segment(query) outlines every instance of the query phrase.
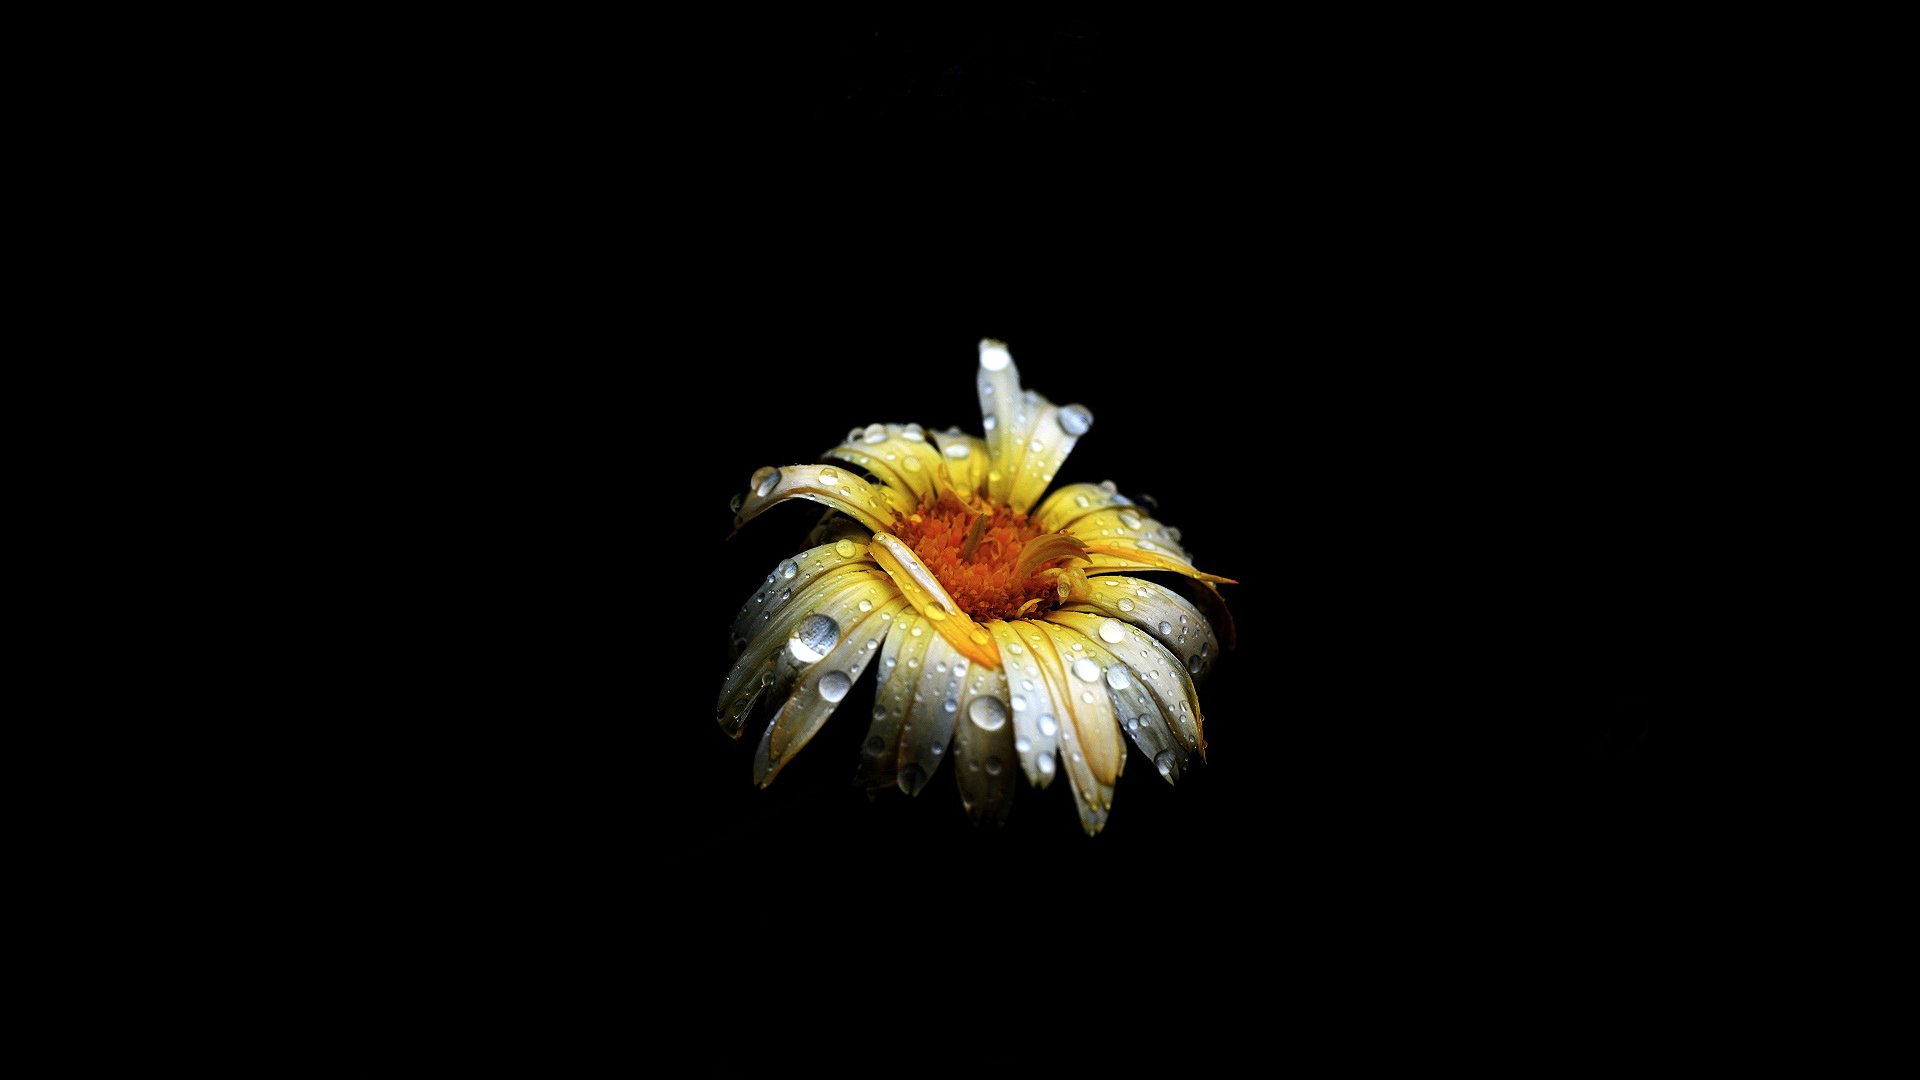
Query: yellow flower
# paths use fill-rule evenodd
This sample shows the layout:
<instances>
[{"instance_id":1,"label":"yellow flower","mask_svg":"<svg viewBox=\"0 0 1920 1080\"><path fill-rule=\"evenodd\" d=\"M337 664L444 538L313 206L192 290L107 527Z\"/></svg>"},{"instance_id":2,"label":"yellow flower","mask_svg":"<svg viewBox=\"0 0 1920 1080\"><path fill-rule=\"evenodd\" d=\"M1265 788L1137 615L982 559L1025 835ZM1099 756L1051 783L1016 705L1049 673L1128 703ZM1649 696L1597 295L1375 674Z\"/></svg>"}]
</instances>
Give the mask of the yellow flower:
<instances>
[{"instance_id":1,"label":"yellow flower","mask_svg":"<svg viewBox=\"0 0 1920 1080\"><path fill-rule=\"evenodd\" d=\"M735 530L777 503L800 498L830 507L809 549L778 565L733 622L736 662L723 686L717 712L722 728L737 739L759 699L776 706L755 755L754 777L763 787L815 735L869 668L881 679L856 779L871 790L895 785L917 796L949 754L967 812L1004 823L1011 806L1017 765L1034 788L1045 788L1064 771L1088 835L1104 827L1125 758L1123 731L1171 784L1205 743L1196 686L1222 650L1214 625L1193 601L1138 574L1168 572L1197 582L1195 595L1232 635L1215 583L1232 582L1194 569L1172 530L1107 484L1070 484L1040 499L1093 417L1083 405L1058 406L1022 386L1005 344L982 341L977 381L986 438L889 423L857 428L824 456L838 463L761 468L736 503Z\"/></svg>"}]
</instances>

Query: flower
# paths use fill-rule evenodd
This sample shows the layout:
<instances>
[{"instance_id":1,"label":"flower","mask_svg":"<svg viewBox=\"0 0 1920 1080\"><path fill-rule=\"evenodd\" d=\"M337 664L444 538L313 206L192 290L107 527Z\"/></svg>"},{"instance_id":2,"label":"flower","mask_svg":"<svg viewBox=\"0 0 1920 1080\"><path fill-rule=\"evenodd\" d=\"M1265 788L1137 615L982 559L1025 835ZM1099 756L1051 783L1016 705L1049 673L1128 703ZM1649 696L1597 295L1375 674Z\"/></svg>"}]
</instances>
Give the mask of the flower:
<instances>
[{"instance_id":1,"label":"flower","mask_svg":"<svg viewBox=\"0 0 1920 1080\"><path fill-rule=\"evenodd\" d=\"M1231 623L1215 585L1232 581L1196 570L1180 543L1181 535L1106 484L1069 484L1040 499L1093 417L1083 405L1058 406L1021 385L1007 346L981 341L977 385L986 438L878 422L853 431L818 464L760 468L735 503L735 530L776 504L802 498L831 508L807 550L777 565L732 624L737 660L723 685L716 714L724 730L737 739L758 700L777 703L754 758L754 779L764 787L816 734L866 671L877 668L880 681L856 779L871 790L892 786L917 796L950 754L964 806L977 819L1006 821L1019 769L1036 789L1064 773L1089 836L1105 825L1125 758L1123 731L1171 784L1206 743L1195 686L1221 652L1213 620L1188 598L1139 574L1164 572L1186 577L1231 644Z\"/></svg>"}]
</instances>

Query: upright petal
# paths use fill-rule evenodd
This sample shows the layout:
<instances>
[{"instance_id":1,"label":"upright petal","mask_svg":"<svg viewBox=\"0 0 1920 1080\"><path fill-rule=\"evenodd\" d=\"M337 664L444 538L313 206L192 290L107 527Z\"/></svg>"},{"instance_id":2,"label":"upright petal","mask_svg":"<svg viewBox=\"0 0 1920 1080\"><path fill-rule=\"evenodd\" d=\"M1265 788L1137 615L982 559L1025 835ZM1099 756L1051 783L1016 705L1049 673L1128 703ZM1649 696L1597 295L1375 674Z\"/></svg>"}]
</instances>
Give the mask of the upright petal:
<instances>
[{"instance_id":1,"label":"upright petal","mask_svg":"<svg viewBox=\"0 0 1920 1080\"><path fill-rule=\"evenodd\" d=\"M1009 492L1009 503L1017 512L1026 513L1051 483L1080 437L1092 425L1092 412L1083 405L1054 406L1041 399L1043 405L1026 435L1025 452Z\"/></svg>"}]
</instances>

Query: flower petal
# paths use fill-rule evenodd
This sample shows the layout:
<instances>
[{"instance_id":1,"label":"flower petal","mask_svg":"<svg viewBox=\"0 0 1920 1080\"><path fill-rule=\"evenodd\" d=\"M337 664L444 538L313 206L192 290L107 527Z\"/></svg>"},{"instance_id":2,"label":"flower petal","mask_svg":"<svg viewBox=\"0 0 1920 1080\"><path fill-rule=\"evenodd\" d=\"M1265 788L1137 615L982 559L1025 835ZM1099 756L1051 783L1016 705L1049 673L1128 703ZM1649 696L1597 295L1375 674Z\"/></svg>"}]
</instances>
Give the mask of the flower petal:
<instances>
[{"instance_id":1,"label":"flower petal","mask_svg":"<svg viewBox=\"0 0 1920 1080\"><path fill-rule=\"evenodd\" d=\"M962 502L969 504L979 499L986 491L991 459L987 443L980 438L965 434L955 428L944 432L931 433L941 449L944 471L943 475L945 488L963 495Z\"/></svg>"},{"instance_id":2,"label":"flower petal","mask_svg":"<svg viewBox=\"0 0 1920 1080\"><path fill-rule=\"evenodd\" d=\"M1050 403L1036 392L1020 387L1017 367L1003 343L988 339L980 342L980 366L977 383L990 459L988 493L993 501L1011 505L1011 497L1016 481L1020 479L1031 435L1042 413L1051 408Z\"/></svg>"},{"instance_id":3,"label":"flower petal","mask_svg":"<svg viewBox=\"0 0 1920 1080\"><path fill-rule=\"evenodd\" d=\"M1081 634L1085 652L1101 665L1109 697L1113 705L1117 723L1169 783L1176 783L1186 763L1187 754L1138 672L1104 648L1099 640ZM1109 635L1103 630L1094 635L1103 639Z\"/></svg>"},{"instance_id":4,"label":"flower petal","mask_svg":"<svg viewBox=\"0 0 1920 1080\"><path fill-rule=\"evenodd\" d=\"M1016 752L1030 783L1036 788L1047 788L1056 774L1055 752L1063 706L1058 705L1034 655L1021 640L1021 633L1029 624L1024 621L1012 623L996 620L988 624L1003 660L1008 689Z\"/></svg>"},{"instance_id":5,"label":"flower petal","mask_svg":"<svg viewBox=\"0 0 1920 1080\"><path fill-rule=\"evenodd\" d=\"M1118 506L1097 510L1078 518L1062 531L1091 543L1106 542L1110 537L1148 542L1148 550L1156 550L1170 554L1190 563L1191 558L1178 542L1179 532L1133 507Z\"/></svg>"},{"instance_id":6,"label":"flower petal","mask_svg":"<svg viewBox=\"0 0 1920 1080\"><path fill-rule=\"evenodd\" d=\"M1086 612L1062 609L1050 614L1050 621L1099 639L1112 654L1127 665L1155 699L1183 746L1204 756L1203 720L1197 695L1186 667L1152 636L1131 625L1116 622L1122 638L1117 643L1102 631L1108 621L1106 617Z\"/></svg>"},{"instance_id":7,"label":"flower petal","mask_svg":"<svg viewBox=\"0 0 1920 1080\"><path fill-rule=\"evenodd\" d=\"M1092 413L1083 405L1054 406L1041 398L1042 405L1025 437L1025 452L1009 492L1009 505L1018 512L1026 513L1051 483L1077 442L1078 437L1086 432L1092 423Z\"/></svg>"},{"instance_id":8,"label":"flower petal","mask_svg":"<svg viewBox=\"0 0 1920 1080\"><path fill-rule=\"evenodd\" d=\"M736 650L743 647L757 632L758 624L768 622L796 595L802 595L813 582L834 569L854 565L875 566L866 553L867 543L847 539L813 547L781 562L767 577L763 586L744 604L731 627Z\"/></svg>"},{"instance_id":9,"label":"flower petal","mask_svg":"<svg viewBox=\"0 0 1920 1080\"><path fill-rule=\"evenodd\" d=\"M914 502L911 497L884 485L871 484L844 468L831 465L791 465L778 468L764 468L758 472L734 520L735 532L774 504L795 498L814 501L846 514L875 532L891 527L896 515L912 509Z\"/></svg>"},{"instance_id":10,"label":"flower petal","mask_svg":"<svg viewBox=\"0 0 1920 1080\"><path fill-rule=\"evenodd\" d=\"M1106 683L1106 667L1093 658L1080 631L1050 622L1036 623L1045 633L1063 668L1069 723L1062 724L1061 741L1062 766L1072 783L1084 828L1091 835L1101 830L1111 809L1114 785L1124 766L1125 750Z\"/></svg>"},{"instance_id":11,"label":"flower petal","mask_svg":"<svg viewBox=\"0 0 1920 1080\"><path fill-rule=\"evenodd\" d=\"M1158 550L1149 550L1134 543L1113 538L1105 538L1100 542L1087 544L1088 557L1091 565L1087 570L1088 575L1099 575L1125 570L1165 570L1208 583L1238 584L1232 579L1200 571L1182 559Z\"/></svg>"},{"instance_id":12,"label":"flower petal","mask_svg":"<svg viewBox=\"0 0 1920 1080\"><path fill-rule=\"evenodd\" d=\"M1003 825L1011 811L1014 792L1016 754L1005 672L974 664L959 704L953 739L953 769L965 809L977 821L991 820Z\"/></svg>"},{"instance_id":13,"label":"flower petal","mask_svg":"<svg viewBox=\"0 0 1920 1080\"><path fill-rule=\"evenodd\" d=\"M1157 583L1129 576L1109 575L1096 579L1074 608L1096 611L1101 615L1130 623L1153 636L1176 656L1192 675L1199 677L1219 655L1219 643L1207 618L1190 601Z\"/></svg>"},{"instance_id":14,"label":"flower petal","mask_svg":"<svg viewBox=\"0 0 1920 1080\"><path fill-rule=\"evenodd\" d=\"M831 570L800 591L772 618L763 622L725 679L716 709L717 718L728 735L738 738L747 713L762 695L771 692L776 700L782 700L806 663L803 659L812 645L827 646L826 636L818 624L809 630L798 651L794 644L804 624L816 614L832 622L832 643L838 643L841 628L860 616L859 603L877 606L897 595L890 578L877 568L868 569L855 565ZM824 647L814 650L815 658L825 653Z\"/></svg>"},{"instance_id":15,"label":"flower petal","mask_svg":"<svg viewBox=\"0 0 1920 1080\"><path fill-rule=\"evenodd\" d=\"M861 616L826 657L810 667L777 713L764 736L764 752L756 756L756 781L763 787L770 783L787 761L791 760L817 733L865 671L877 662L877 650L868 646L870 641L877 646L878 632L872 628L886 616L907 608L904 598L896 597L880 608Z\"/></svg>"},{"instance_id":16,"label":"flower petal","mask_svg":"<svg viewBox=\"0 0 1920 1080\"><path fill-rule=\"evenodd\" d=\"M1042 528L1051 531L1062 531L1082 517L1109 507L1133 506L1132 500L1118 494L1115 486L1110 480L1101 484L1077 483L1061 487L1046 498L1031 516Z\"/></svg>"},{"instance_id":17,"label":"flower petal","mask_svg":"<svg viewBox=\"0 0 1920 1080\"><path fill-rule=\"evenodd\" d=\"M856 774L856 784L870 791L895 786L898 780L900 733L905 722L928 645L939 636L926 628L925 621L909 609L894 615L881 654L881 682L876 694L872 721L862 745L860 761ZM918 635L911 633L915 627L921 628Z\"/></svg>"},{"instance_id":18,"label":"flower petal","mask_svg":"<svg viewBox=\"0 0 1920 1080\"><path fill-rule=\"evenodd\" d=\"M826 452L823 456L848 462L873 474L884 483L911 497L916 504L934 494L935 479L943 465L939 450L928 442L920 425L874 424L850 433L846 441Z\"/></svg>"},{"instance_id":19,"label":"flower petal","mask_svg":"<svg viewBox=\"0 0 1920 1080\"><path fill-rule=\"evenodd\" d=\"M1000 660L989 632L973 621L955 602L931 571L911 548L890 533L877 532L870 550L875 560L890 576L915 609L956 649L974 661L992 668L999 666Z\"/></svg>"},{"instance_id":20,"label":"flower petal","mask_svg":"<svg viewBox=\"0 0 1920 1080\"><path fill-rule=\"evenodd\" d=\"M973 665L942 636L930 632L925 635L929 640L900 734L898 785L909 796L917 795L937 771L950 743L964 693L967 672Z\"/></svg>"}]
</instances>

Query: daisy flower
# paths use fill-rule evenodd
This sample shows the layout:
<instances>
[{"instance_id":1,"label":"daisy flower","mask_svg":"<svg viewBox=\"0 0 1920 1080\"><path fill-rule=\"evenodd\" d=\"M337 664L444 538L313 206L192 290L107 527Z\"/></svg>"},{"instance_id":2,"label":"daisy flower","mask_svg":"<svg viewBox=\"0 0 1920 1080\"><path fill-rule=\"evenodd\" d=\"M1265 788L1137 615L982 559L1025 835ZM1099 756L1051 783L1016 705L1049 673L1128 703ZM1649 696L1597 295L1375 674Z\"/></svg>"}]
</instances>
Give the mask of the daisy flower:
<instances>
[{"instance_id":1,"label":"daisy flower","mask_svg":"<svg viewBox=\"0 0 1920 1080\"><path fill-rule=\"evenodd\" d=\"M1206 745L1195 684L1208 672L1232 626L1215 585L1231 581L1195 569L1174 530L1116 491L1115 484L1069 484L1041 498L1094 417L1082 404L1056 405L1023 386L1005 344L981 342L977 386L986 436L877 423L855 429L818 464L760 468L735 503L735 530L779 503L804 499L830 508L807 550L781 562L739 612L732 629L737 659L721 690L716 714L723 729L737 739L762 699L772 710L754 758L754 778L764 787L815 735L870 669L879 681L856 782L918 795L950 756L964 807L977 820L1006 821L1019 772L1037 789L1064 773L1088 835L1105 826L1130 739L1170 784ZM1146 575L1174 575L1193 582L1195 602Z\"/></svg>"}]
</instances>

